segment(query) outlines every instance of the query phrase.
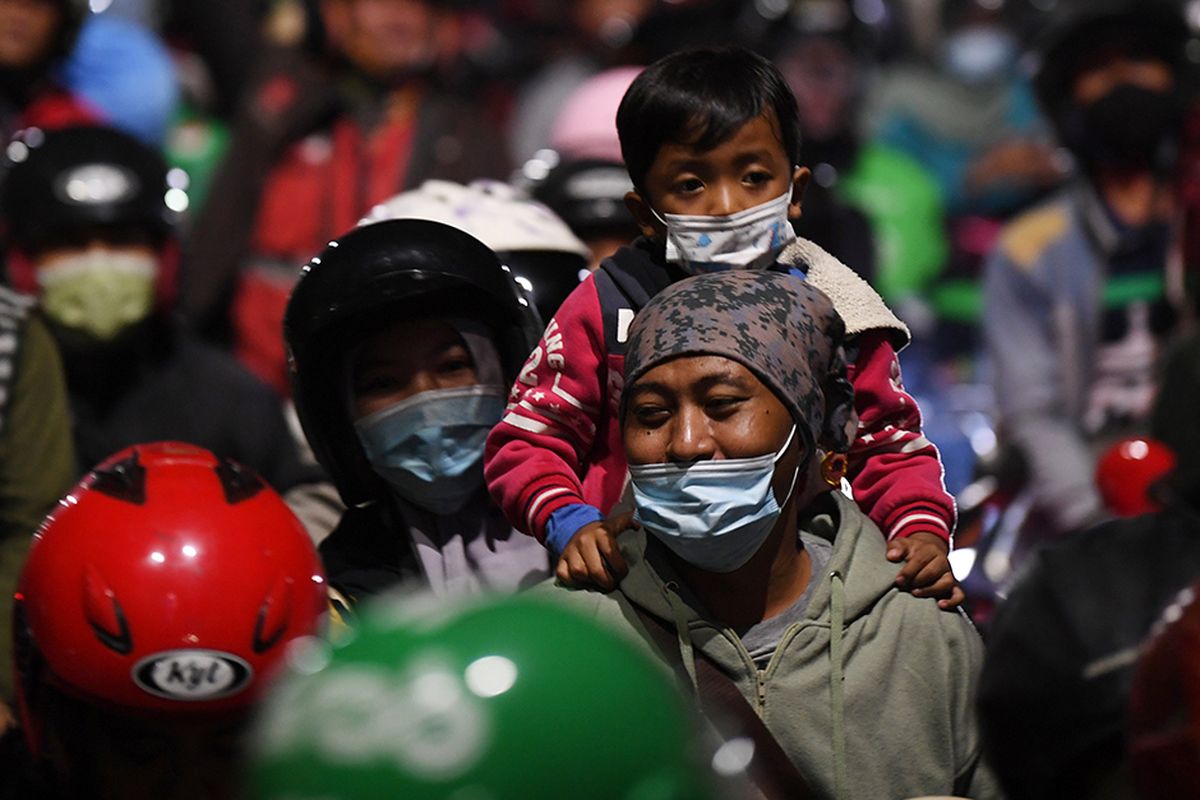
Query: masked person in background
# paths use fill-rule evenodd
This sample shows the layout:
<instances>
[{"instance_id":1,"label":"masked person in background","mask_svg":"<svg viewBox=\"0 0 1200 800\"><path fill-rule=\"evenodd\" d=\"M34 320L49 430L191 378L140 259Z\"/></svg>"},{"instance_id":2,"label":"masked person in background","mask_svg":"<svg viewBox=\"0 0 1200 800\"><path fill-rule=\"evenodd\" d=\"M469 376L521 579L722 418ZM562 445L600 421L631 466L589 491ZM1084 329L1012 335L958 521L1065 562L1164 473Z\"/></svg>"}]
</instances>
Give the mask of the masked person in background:
<instances>
[{"instance_id":1,"label":"masked person in background","mask_svg":"<svg viewBox=\"0 0 1200 800\"><path fill-rule=\"evenodd\" d=\"M1096 454L1105 444L1144 425L1152 403L1157 357L1174 327L1174 298L1169 294L1169 226L1175 215L1172 180L1184 105L1180 84L1186 28L1180 11L1173 3L1115 0L1070 7L1045 31L1036 83L1041 102L1078 166L1073 184L1052 199L1017 218L1005 228L985 268L984 340L995 367L994 381L1003 432L1028 460L1033 497L1059 530L1075 530L1100 516L1101 503L1092 479Z\"/></svg>"},{"instance_id":2,"label":"masked person in background","mask_svg":"<svg viewBox=\"0 0 1200 800\"><path fill-rule=\"evenodd\" d=\"M139 442L169 439L191 442L251 466L281 491L308 479L312 470L302 466L276 395L225 354L199 342L179 326L171 315L177 280L176 210L187 202L177 173L169 174L158 152L111 128L82 126L55 131L32 129L9 146L10 170L0 190L0 213L7 228L8 276L13 287L37 296L64 359L80 474L116 450Z\"/></svg>"},{"instance_id":3,"label":"masked person in background","mask_svg":"<svg viewBox=\"0 0 1200 800\"><path fill-rule=\"evenodd\" d=\"M820 798L905 797L924 794L958 794L982 800L999 796L984 765L974 721L974 691L983 645L966 618L899 590L884 553L888 546L872 521L840 490L840 461L851 446L857 423L843 348L843 324L829 299L812 285L778 273L736 271L688 278L664 290L646 305L631 325L620 416L639 530L625 530L616 539L628 570L613 593L576 592L566 596L594 614L645 638L697 693L702 706L711 709L714 670L749 705Z\"/></svg>"},{"instance_id":4,"label":"masked person in background","mask_svg":"<svg viewBox=\"0 0 1200 800\"><path fill-rule=\"evenodd\" d=\"M315 455L331 476L348 510L320 548L332 586L351 604L409 578L428 584L437 595L514 590L540 581L549 573L549 554L534 539L515 532L487 497L482 468L484 439L503 414L507 389L537 338L538 317L511 275L485 245L454 227L426 220L379 221L354 230L335 241L305 267L288 303L284 331L298 416Z\"/></svg>"},{"instance_id":5,"label":"masked person in background","mask_svg":"<svg viewBox=\"0 0 1200 800\"><path fill-rule=\"evenodd\" d=\"M239 797L240 740L254 704L295 639L317 635L328 604L318 556L300 523L258 475L238 464L182 442L161 442L129 448L103 462L68 494L41 528L20 577L14 617L14 646L21 728L0 739L0 797L16 800L232 800Z\"/></svg>"}]
</instances>

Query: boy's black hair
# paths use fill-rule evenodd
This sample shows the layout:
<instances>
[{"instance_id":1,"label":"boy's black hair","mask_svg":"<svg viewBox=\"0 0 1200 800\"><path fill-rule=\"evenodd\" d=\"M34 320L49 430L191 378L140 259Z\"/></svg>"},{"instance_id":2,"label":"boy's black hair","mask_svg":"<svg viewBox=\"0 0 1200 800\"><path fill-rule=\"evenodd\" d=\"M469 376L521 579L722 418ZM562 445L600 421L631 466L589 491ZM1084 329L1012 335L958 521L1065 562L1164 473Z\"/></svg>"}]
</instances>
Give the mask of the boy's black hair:
<instances>
[{"instance_id":1,"label":"boy's black hair","mask_svg":"<svg viewBox=\"0 0 1200 800\"><path fill-rule=\"evenodd\" d=\"M644 195L644 179L665 142L688 142L706 151L731 138L745 123L772 111L779 125L783 147L792 164L798 163L800 135L796 100L782 75L770 61L743 47L693 49L671 54L652 64L633 81L620 103L616 120L623 157L634 187Z\"/></svg>"}]
</instances>

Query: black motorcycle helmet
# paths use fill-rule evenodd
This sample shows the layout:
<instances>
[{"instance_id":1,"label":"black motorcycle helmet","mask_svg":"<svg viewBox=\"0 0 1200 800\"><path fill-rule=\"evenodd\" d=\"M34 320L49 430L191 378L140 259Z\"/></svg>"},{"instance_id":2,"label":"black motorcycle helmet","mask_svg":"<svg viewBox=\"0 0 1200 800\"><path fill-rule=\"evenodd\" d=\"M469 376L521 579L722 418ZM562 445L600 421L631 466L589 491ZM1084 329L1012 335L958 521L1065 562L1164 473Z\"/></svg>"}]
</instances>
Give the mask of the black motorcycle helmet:
<instances>
[{"instance_id":1,"label":"black motorcycle helmet","mask_svg":"<svg viewBox=\"0 0 1200 800\"><path fill-rule=\"evenodd\" d=\"M25 129L7 144L0 181L0 215L7 258L6 277L12 287L31 294L39 293L31 257L47 247L85 246L93 237L116 241L131 233L160 250L158 304L169 307L177 287L178 257L175 227L187 202L185 177L170 171L158 151L122 131L102 125L82 125L47 131L37 128Z\"/></svg>"},{"instance_id":2,"label":"black motorcycle helmet","mask_svg":"<svg viewBox=\"0 0 1200 800\"><path fill-rule=\"evenodd\" d=\"M530 190L532 197L550 208L582 239L586 240L601 236L626 236L631 240L639 234L636 224L624 203L624 197L633 187L626 169L622 163L596 159L567 160L557 162L540 180L532 183Z\"/></svg>"},{"instance_id":3,"label":"black motorcycle helmet","mask_svg":"<svg viewBox=\"0 0 1200 800\"><path fill-rule=\"evenodd\" d=\"M180 214L172 206L181 209L187 205L171 193L184 191L182 182L177 188L170 185L167 165L158 151L122 131L107 126L87 125L46 131L35 128L25 130L9 144L6 154L7 169L0 192L0 212L3 216L9 241L26 251L59 244L65 236L100 227L126 226L146 231L162 240L169 235Z\"/></svg>"},{"instance_id":4,"label":"black motorcycle helmet","mask_svg":"<svg viewBox=\"0 0 1200 800\"><path fill-rule=\"evenodd\" d=\"M302 269L300 278L289 299L283 324L294 400L302 427L318 461L329 473L348 507L378 499L387 489L370 466L353 429L347 390L347 364L352 346L389 324L405 317L451 317L476 319L491 328L507 380L512 382L537 342L542 329L540 318L508 270L484 244L454 227L426 220L398 219L376 222L356 229L331 243Z\"/></svg>"},{"instance_id":5,"label":"black motorcycle helmet","mask_svg":"<svg viewBox=\"0 0 1200 800\"><path fill-rule=\"evenodd\" d=\"M1183 67L1188 30L1179 4L1170 0L1088 0L1088 2L1064 3L1050 18L1034 42L1033 82L1038 101L1060 134L1069 142L1072 132L1063 129L1071 124L1068 116L1071 108L1074 80L1085 63L1086 56L1108 42L1153 53L1178 73Z\"/></svg>"}]
</instances>

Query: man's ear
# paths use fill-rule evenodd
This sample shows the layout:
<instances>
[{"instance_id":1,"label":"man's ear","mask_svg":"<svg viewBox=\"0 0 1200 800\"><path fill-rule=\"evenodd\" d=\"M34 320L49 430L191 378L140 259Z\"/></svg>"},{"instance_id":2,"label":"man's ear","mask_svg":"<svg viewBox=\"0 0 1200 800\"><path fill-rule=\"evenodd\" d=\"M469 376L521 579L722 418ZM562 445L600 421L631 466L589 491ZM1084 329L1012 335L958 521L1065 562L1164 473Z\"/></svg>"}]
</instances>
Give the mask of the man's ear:
<instances>
[{"instance_id":1,"label":"man's ear","mask_svg":"<svg viewBox=\"0 0 1200 800\"><path fill-rule=\"evenodd\" d=\"M649 204L635 191L630 191L624 197L625 205L630 212L642 235L648 238L660 238L665 235L665 228L653 213Z\"/></svg>"},{"instance_id":2,"label":"man's ear","mask_svg":"<svg viewBox=\"0 0 1200 800\"><path fill-rule=\"evenodd\" d=\"M792 176L792 190L791 199L788 208L788 218L794 220L799 219L802 214L802 202L804 193L811 177L811 172L808 167L795 166Z\"/></svg>"}]
</instances>

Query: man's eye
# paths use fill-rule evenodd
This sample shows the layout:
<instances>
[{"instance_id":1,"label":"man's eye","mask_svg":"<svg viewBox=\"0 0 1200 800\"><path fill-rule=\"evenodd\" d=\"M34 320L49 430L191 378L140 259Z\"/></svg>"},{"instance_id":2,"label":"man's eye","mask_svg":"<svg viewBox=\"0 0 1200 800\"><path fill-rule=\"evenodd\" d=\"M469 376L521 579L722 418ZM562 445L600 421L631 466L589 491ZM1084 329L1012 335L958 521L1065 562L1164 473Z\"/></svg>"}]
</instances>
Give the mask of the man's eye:
<instances>
[{"instance_id":1,"label":"man's eye","mask_svg":"<svg viewBox=\"0 0 1200 800\"><path fill-rule=\"evenodd\" d=\"M660 424L666 420L669 412L665 408L658 406L640 406L634 409L634 414L639 423L646 426L652 426Z\"/></svg>"},{"instance_id":2,"label":"man's eye","mask_svg":"<svg viewBox=\"0 0 1200 800\"><path fill-rule=\"evenodd\" d=\"M744 400L742 397L715 397L709 399L706 403L707 410L713 414L725 414L730 413L737 409Z\"/></svg>"}]
</instances>

